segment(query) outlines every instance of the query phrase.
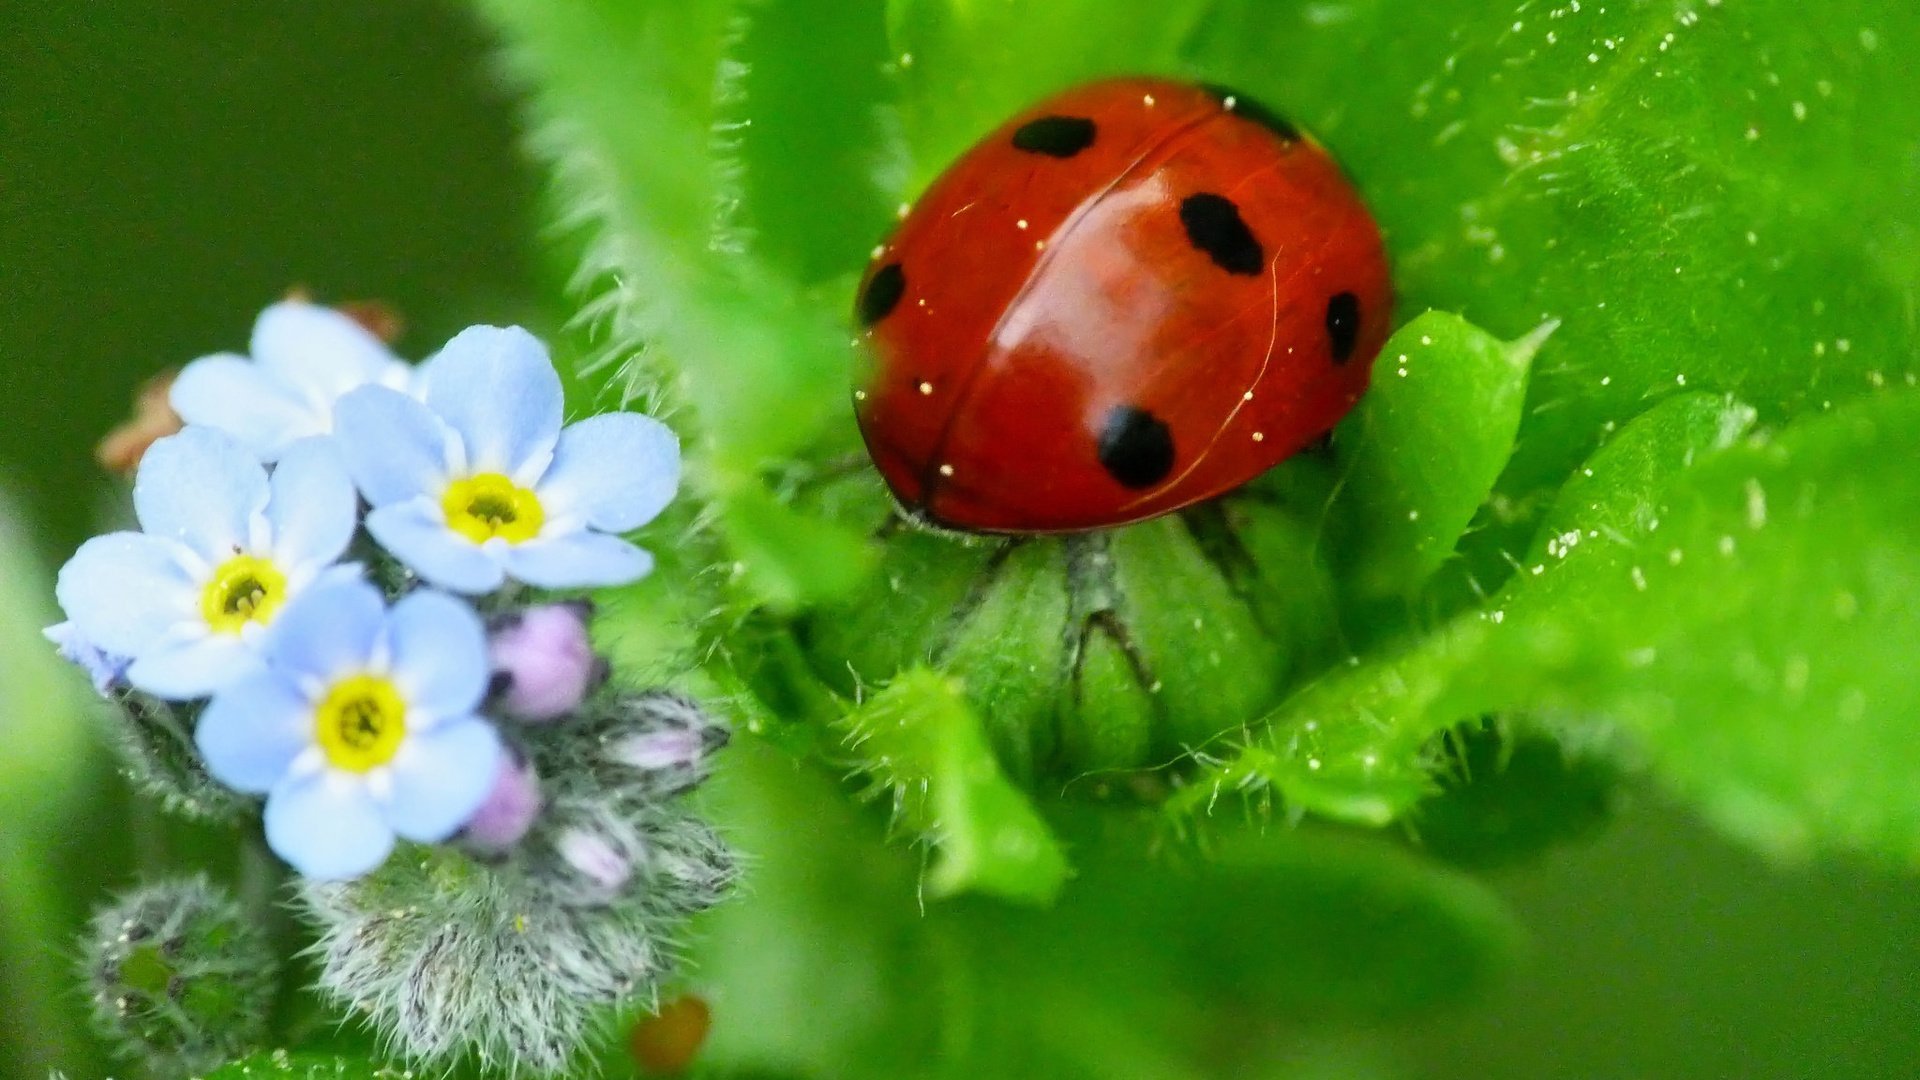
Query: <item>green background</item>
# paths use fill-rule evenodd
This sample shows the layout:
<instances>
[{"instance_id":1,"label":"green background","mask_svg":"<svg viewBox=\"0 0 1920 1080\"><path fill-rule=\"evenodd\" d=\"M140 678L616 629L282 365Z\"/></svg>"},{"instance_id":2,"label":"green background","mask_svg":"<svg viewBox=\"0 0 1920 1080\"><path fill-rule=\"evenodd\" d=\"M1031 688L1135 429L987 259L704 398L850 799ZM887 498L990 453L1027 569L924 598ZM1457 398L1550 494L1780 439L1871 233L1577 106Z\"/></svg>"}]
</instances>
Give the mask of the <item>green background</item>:
<instances>
[{"instance_id":1,"label":"green background","mask_svg":"<svg viewBox=\"0 0 1920 1080\"><path fill-rule=\"evenodd\" d=\"M378 297L399 307L411 324L400 351L420 356L465 322L527 320L550 291L537 236L539 180L514 149L513 104L493 76L487 41L462 9L410 1L299 6L216 3L12 6L0 31L0 267L8 315L1 322L0 474L30 523L43 565L52 566L93 529L111 490L90 461L93 440L124 416L133 388L151 373L216 349L241 349L254 312L293 284L325 299ZM1920 897L1909 882L1837 863L1778 870L1714 837L1672 807L1643 800L1601 836L1493 878L1534 936L1523 971L1484 1005L1387 1034L1410 1074L1435 1077L1871 1077L1912 1075L1920 1058ZM17 703L0 712L0 733L13 726Z\"/></svg>"}]
</instances>

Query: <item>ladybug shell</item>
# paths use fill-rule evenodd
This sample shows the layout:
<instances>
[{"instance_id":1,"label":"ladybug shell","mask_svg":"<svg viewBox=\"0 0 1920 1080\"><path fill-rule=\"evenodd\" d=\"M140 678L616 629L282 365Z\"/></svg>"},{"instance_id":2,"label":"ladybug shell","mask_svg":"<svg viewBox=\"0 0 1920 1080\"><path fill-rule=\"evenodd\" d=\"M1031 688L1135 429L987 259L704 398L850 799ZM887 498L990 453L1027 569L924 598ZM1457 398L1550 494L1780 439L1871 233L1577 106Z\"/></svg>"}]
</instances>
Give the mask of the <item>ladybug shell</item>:
<instances>
[{"instance_id":1,"label":"ladybug shell","mask_svg":"<svg viewBox=\"0 0 1920 1080\"><path fill-rule=\"evenodd\" d=\"M1071 532L1131 523L1181 508L1242 485L1326 433L1359 398L1388 329L1392 290L1378 228L1332 158L1282 120L1228 91L1135 77L1090 84L1042 101L984 139L938 178L874 255L856 303L874 367L855 397L857 417L872 458L907 511L945 527L993 533Z\"/></svg>"}]
</instances>

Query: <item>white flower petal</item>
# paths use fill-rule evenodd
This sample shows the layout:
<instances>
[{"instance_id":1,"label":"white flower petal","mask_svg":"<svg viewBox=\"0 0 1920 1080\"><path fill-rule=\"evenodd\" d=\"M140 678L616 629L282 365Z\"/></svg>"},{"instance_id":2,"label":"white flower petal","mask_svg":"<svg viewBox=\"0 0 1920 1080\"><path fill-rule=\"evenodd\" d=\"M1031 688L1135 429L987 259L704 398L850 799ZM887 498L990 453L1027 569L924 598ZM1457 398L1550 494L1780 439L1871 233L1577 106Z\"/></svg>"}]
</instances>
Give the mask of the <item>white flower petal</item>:
<instances>
[{"instance_id":1,"label":"white flower petal","mask_svg":"<svg viewBox=\"0 0 1920 1080\"><path fill-rule=\"evenodd\" d=\"M365 520L368 531L384 548L427 581L453 591L470 594L489 592L499 587L506 577L502 563L492 552L453 532L447 525L436 501L423 495L404 503L380 507L370 512Z\"/></svg>"},{"instance_id":2,"label":"white flower petal","mask_svg":"<svg viewBox=\"0 0 1920 1080\"><path fill-rule=\"evenodd\" d=\"M462 437L471 472L499 472L526 483L538 478L551 459L562 426L562 386L543 344L524 329L475 326L459 333L432 361L425 392L426 403Z\"/></svg>"},{"instance_id":3,"label":"white flower petal","mask_svg":"<svg viewBox=\"0 0 1920 1080\"><path fill-rule=\"evenodd\" d=\"M390 792L381 801L386 820L402 837L421 842L445 841L471 817L492 789L504 749L492 726L470 715L444 723L429 731L411 735L391 764L392 780Z\"/></svg>"},{"instance_id":4,"label":"white flower petal","mask_svg":"<svg viewBox=\"0 0 1920 1080\"><path fill-rule=\"evenodd\" d=\"M309 438L290 447L270 477L271 500L266 513L273 527L273 552L277 563L287 567L336 562L344 552L357 526L358 499L335 439Z\"/></svg>"},{"instance_id":5,"label":"white flower petal","mask_svg":"<svg viewBox=\"0 0 1920 1080\"><path fill-rule=\"evenodd\" d=\"M485 629L470 605L433 590L412 593L395 605L388 615L387 629L392 658L391 676L413 709L417 707L438 718L458 716L475 711L485 694L491 677Z\"/></svg>"},{"instance_id":6,"label":"white flower petal","mask_svg":"<svg viewBox=\"0 0 1920 1080\"><path fill-rule=\"evenodd\" d=\"M378 337L338 310L301 301L288 300L271 305L260 314L254 326L250 348L254 360L268 374L295 389L300 395L323 411L345 393L360 386L381 381L398 360Z\"/></svg>"},{"instance_id":7,"label":"white flower petal","mask_svg":"<svg viewBox=\"0 0 1920 1080\"><path fill-rule=\"evenodd\" d=\"M259 668L222 688L199 718L193 737L211 775L221 783L245 793L265 793L281 780L298 755L314 741L312 705L281 673Z\"/></svg>"},{"instance_id":8,"label":"white flower petal","mask_svg":"<svg viewBox=\"0 0 1920 1080\"><path fill-rule=\"evenodd\" d=\"M304 876L317 880L339 880L357 877L379 866L391 852L395 838L364 783L325 771L283 778L271 791L265 808L264 823L269 846Z\"/></svg>"},{"instance_id":9,"label":"white flower petal","mask_svg":"<svg viewBox=\"0 0 1920 1080\"><path fill-rule=\"evenodd\" d=\"M295 391L244 358L228 354L203 357L186 365L169 389L169 405L189 424L217 428L233 436L264 462L272 462L295 440L330 430L331 412L305 400Z\"/></svg>"},{"instance_id":10,"label":"white flower petal","mask_svg":"<svg viewBox=\"0 0 1920 1080\"><path fill-rule=\"evenodd\" d=\"M341 398L335 409L335 434L349 472L368 502L378 508L424 494L438 496L448 481L457 439L450 427L421 403L402 393L382 387L363 387Z\"/></svg>"},{"instance_id":11,"label":"white flower petal","mask_svg":"<svg viewBox=\"0 0 1920 1080\"><path fill-rule=\"evenodd\" d=\"M267 663L297 681L330 682L341 675L364 668L374 655L384 627L385 605L380 592L372 585L357 579L313 585L288 602L269 626L261 644Z\"/></svg>"},{"instance_id":12,"label":"white flower petal","mask_svg":"<svg viewBox=\"0 0 1920 1080\"><path fill-rule=\"evenodd\" d=\"M200 619L198 589L183 567L182 560L191 556L182 544L138 533L122 532L89 539L60 570L56 585L56 599L83 638L108 653L132 658L150 649L181 623Z\"/></svg>"},{"instance_id":13,"label":"white flower petal","mask_svg":"<svg viewBox=\"0 0 1920 1080\"><path fill-rule=\"evenodd\" d=\"M256 651L236 635L210 633L186 639L163 642L140 655L127 669L126 680L139 689L168 700L183 701L203 698L216 693L236 679L258 670L261 664Z\"/></svg>"},{"instance_id":14,"label":"white flower petal","mask_svg":"<svg viewBox=\"0 0 1920 1080\"><path fill-rule=\"evenodd\" d=\"M135 510L146 534L180 542L215 566L248 546L253 518L265 510L270 495L266 472L255 457L230 436L210 428L189 427L179 433L156 441L141 460L133 492Z\"/></svg>"},{"instance_id":15,"label":"white flower petal","mask_svg":"<svg viewBox=\"0 0 1920 1080\"><path fill-rule=\"evenodd\" d=\"M507 554L507 568L514 578L529 584L546 588L576 588L621 585L636 581L652 571L654 560L649 553L619 538L599 533L581 531L551 538L542 537L510 548Z\"/></svg>"},{"instance_id":16,"label":"white flower petal","mask_svg":"<svg viewBox=\"0 0 1920 1080\"><path fill-rule=\"evenodd\" d=\"M549 517L581 516L594 528L608 532L626 532L654 519L675 496L681 476L679 441L670 428L656 420L636 413L613 413L588 418L567 427L560 436L553 462L536 491Z\"/></svg>"}]
</instances>

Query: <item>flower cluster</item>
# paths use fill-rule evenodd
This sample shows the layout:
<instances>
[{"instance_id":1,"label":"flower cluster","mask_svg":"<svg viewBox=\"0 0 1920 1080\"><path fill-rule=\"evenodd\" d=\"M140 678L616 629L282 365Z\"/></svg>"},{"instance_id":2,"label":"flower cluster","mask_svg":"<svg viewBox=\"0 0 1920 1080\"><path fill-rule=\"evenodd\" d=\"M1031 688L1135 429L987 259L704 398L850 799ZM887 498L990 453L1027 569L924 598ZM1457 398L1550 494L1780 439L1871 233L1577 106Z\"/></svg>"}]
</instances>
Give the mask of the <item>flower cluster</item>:
<instances>
[{"instance_id":1,"label":"flower cluster","mask_svg":"<svg viewBox=\"0 0 1920 1080\"><path fill-rule=\"evenodd\" d=\"M608 678L587 637L584 605L537 598L537 590L573 590L630 583L651 571L652 557L622 537L659 516L677 491L679 443L662 423L621 412L564 425L561 381L540 341L520 328L471 327L416 367L346 315L298 300L270 306L255 324L249 357L216 354L190 363L169 388L169 402L186 425L144 451L132 491L139 528L89 539L59 573L56 596L68 619L47 634L109 697L182 716L202 773L231 791L264 798L264 830L270 847L309 879L348 880L381 866L398 841L455 842L493 857L515 846L542 813L531 748L544 727L562 726Z\"/></svg>"}]
</instances>

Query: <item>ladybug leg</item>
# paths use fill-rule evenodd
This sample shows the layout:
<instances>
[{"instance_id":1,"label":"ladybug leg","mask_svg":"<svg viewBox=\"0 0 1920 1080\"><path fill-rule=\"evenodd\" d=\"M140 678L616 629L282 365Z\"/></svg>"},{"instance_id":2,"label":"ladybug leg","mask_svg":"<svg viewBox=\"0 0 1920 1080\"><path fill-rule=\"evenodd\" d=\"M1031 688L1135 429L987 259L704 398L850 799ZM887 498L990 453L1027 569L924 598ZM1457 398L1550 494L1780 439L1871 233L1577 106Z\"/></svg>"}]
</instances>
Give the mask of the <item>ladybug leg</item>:
<instances>
[{"instance_id":1,"label":"ladybug leg","mask_svg":"<svg viewBox=\"0 0 1920 1080\"><path fill-rule=\"evenodd\" d=\"M1219 573L1223 581L1260 621L1263 607L1251 601L1258 588L1259 574L1258 564L1234 528L1227 509L1229 499L1248 498L1277 505L1278 501L1266 495L1243 490L1222 498L1208 501L1179 512L1181 523L1202 554ZM1262 629L1271 634L1284 632L1284 628L1269 627L1262 622Z\"/></svg>"},{"instance_id":2,"label":"ladybug leg","mask_svg":"<svg viewBox=\"0 0 1920 1080\"><path fill-rule=\"evenodd\" d=\"M1069 600L1065 657L1076 709L1082 703L1082 671L1088 648L1096 634L1104 635L1122 652L1137 683L1159 710L1158 682L1120 612L1122 596L1114 571L1108 532L1098 531L1065 536L1061 541L1067 561Z\"/></svg>"},{"instance_id":3,"label":"ladybug leg","mask_svg":"<svg viewBox=\"0 0 1920 1080\"><path fill-rule=\"evenodd\" d=\"M1078 638L1074 648L1072 673L1077 699L1081 672L1081 663L1087 648L1095 634L1104 634L1123 651L1137 683L1143 690L1150 692L1157 683L1143 656L1132 639L1129 629L1116 612L1108 607L1090 613L1081 623Z\"/></svg>"},{"instance_id":4,"label":"ladybug leg","mask_svg":"<svg viewBox=\"0 0 1920 1080\"><path fill-rule=\"evenodd\" d=\"M1011 537L1002 541L973 579L966 594L948 617L944 627L931 651L930 659L938 663L945 661L959 631L988 596L1012 554L1030 541L1023 537Z\"/></svg>"}]
</instances>

